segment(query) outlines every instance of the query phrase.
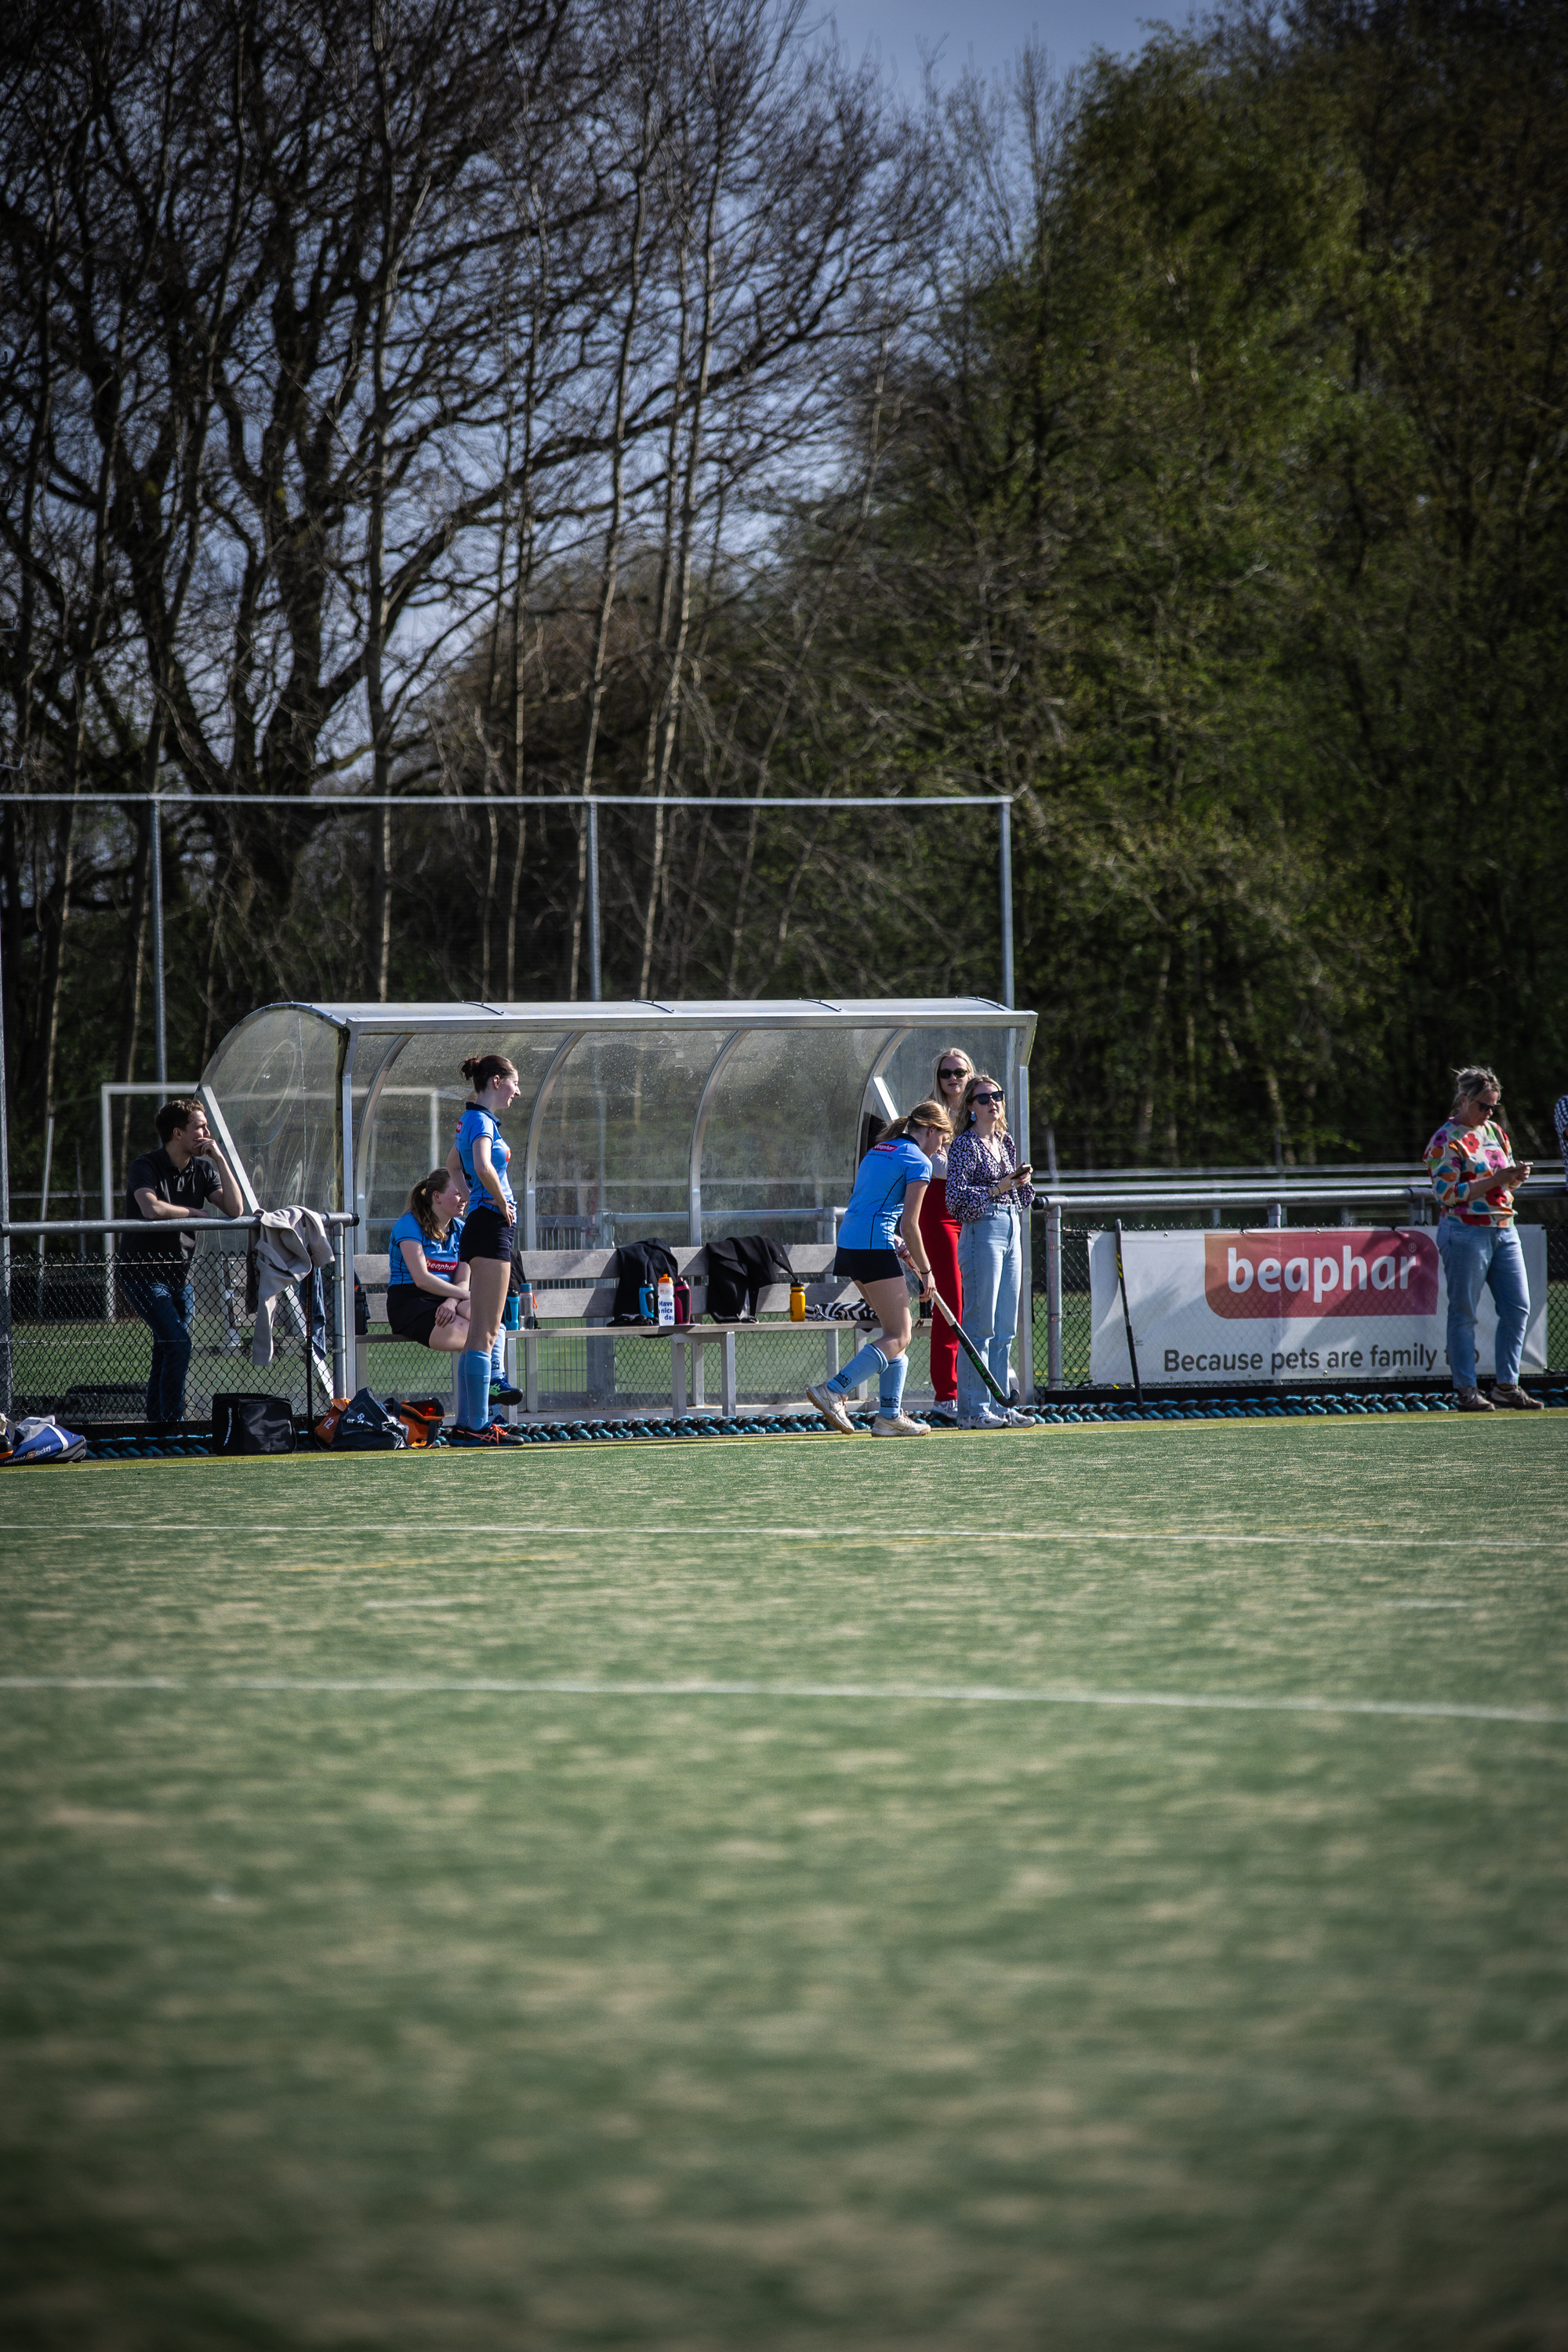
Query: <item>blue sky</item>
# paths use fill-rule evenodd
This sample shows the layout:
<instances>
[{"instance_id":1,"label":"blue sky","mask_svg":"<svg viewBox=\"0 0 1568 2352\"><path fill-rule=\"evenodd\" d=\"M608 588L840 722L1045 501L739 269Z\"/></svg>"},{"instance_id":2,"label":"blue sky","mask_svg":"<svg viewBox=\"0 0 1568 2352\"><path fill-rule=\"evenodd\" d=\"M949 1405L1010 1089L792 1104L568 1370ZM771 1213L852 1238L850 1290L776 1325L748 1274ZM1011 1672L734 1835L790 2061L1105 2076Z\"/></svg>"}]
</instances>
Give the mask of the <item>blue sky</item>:
<instances>
[{"instance_id":1,"label":"blue sky","mask_svg":"<svg viewBox=\"0 0 1568 2352\"><path fill-rule=\"evenodd\" d=\"M938 70L942 81L950 81L970 63L986 76L1006 64L1033 35L1042 41L1058 73L1085 58L1096 45L1124 55L1143 46L1145 21L1185 22L1191 0L1162 7L1159 0L1142 0L1140 5L1125 5L1125 0L829 0L822 14L835 17L841 40L856 60L871 47L907 89L918 84L921 69L921 47L940 52Z\"/></svg>"}]
</instances>

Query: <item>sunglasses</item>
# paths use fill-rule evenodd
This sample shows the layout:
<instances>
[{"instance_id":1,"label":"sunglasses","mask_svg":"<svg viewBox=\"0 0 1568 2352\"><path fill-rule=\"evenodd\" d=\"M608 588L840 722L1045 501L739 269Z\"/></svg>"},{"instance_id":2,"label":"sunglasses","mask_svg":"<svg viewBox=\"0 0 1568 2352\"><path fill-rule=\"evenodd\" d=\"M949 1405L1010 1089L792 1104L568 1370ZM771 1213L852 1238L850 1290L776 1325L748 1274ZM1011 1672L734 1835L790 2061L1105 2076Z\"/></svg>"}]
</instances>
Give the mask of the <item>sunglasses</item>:
<instances>
[{"instance_id":1,"label":"sunglasses","mask_svg":"<svg viewBox=\"0 0 1568 2352\"><path fill-rule=\"evenodd\" d=\"M1005 1098L1001 1091L979 1090L971 1097L971 1100L975 1103L1001 1104Z\"/></svg>"}]
</instances>

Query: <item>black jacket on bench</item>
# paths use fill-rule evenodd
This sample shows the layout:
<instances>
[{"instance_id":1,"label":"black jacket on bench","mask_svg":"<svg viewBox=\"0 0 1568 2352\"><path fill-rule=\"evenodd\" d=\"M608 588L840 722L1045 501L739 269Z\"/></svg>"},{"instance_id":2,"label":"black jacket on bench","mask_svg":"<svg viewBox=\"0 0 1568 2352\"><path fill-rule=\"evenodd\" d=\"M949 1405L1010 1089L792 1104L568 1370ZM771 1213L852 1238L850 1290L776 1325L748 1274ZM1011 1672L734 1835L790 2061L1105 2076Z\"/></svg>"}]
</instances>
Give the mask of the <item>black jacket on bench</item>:
<instances>
[{"instance_id":1,"label":"black jacket on bench","mask_svg":"<svg viewBox=\"0 0 1568 2352\"><path fill-rule=\"evenodd\" d=\"M656 1285L661 1274L668 1274L673 1281L679 1272L675 1256L667 1245L654 1241L622 1244L617 1248L615 1260L616 1288L614 1323L637 1323L643 1320L638 1294L643 1286Z\"/></svg>"},{"instance_id":2,"label":"black jacket on bench","mask_svg":"<svg viewBox=\"0 0 1568 2352\"><path fill-rule=\"evenodd\" d=\"M787 1256L774 1241L758 1234L710 1242L707 1245L707 1313L711 1319L729 1322L755 1313L759 1290L774 1284L791 1282L792 1271Z\"/></svg>"}]
</instances>

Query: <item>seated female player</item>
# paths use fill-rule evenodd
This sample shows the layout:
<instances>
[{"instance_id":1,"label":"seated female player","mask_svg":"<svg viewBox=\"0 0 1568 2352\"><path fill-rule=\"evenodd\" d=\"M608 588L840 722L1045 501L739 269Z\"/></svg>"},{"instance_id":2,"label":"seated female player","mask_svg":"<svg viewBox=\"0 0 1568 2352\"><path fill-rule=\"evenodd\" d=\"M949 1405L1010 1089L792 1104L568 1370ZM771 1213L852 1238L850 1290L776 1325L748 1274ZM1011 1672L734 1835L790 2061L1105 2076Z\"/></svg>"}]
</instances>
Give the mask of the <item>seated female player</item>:
<instances>
[{"instance_id":1,"label":"seated female player","mask_svg":"<svg viewBox=\"0 0 1568 2352\"><path fill-rule=\"evenodd\" d=\"M389 1279L385 1303L388 1321L395 1335L443 1352L460 1353L467 1348L469 1325L468 1269L458 1258L465 1191L444 1168L433 1171L411 1189L405 1213L395 1222L389 1238Z\"/></svg>"}]
</instances>

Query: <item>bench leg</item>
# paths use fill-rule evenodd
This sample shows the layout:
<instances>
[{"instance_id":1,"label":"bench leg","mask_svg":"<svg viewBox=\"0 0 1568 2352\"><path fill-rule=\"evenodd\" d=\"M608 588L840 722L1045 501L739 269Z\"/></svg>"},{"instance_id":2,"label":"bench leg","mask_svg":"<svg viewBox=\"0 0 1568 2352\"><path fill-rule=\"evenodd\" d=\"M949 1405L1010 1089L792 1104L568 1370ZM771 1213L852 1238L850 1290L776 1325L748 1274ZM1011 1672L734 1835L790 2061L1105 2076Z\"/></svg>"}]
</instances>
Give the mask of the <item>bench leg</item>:
<instances>
[{"instance_id":1,"label":"bench leg","mask_svg":"<svg viewBox=\"0 0 1568 2352\"><path fill-rule=\"evenodd\" d=\"M828 1328L825 1339L826 1376L829 1381L836 1376L839 1369L839 1332L837 1324Z\"/></svg>"},{"instance_id":2,"label":"bench leg","mask_svg":"<svg viewBox=\"0 0 1568 2352\"><path fill-rule=\"evenodd\" d=\"M520 1385L518 1375L519 1334L508 1330L504 1337L503 1358L507 1385L515 1389ZM510 1405L506 1410L505 1417L509 1424L515 1425L518 1408Z\"/></svg>"},{"instance_id":3,"label":"bench leg","mask_svg":"<svg viewBox=\"0 0 1568 2352\"><path fill-rule=\"evenodd\" d=\"M721 1379L722 1410L725 1418L734 1419L737 1409L736 1333L727 1330L722 1336Z\"/></svg>"},{"instance_id":4,"label":"bench leg","mask_svg":"<svg viewBox=\"0 0 1568 2352\"><path fill-rule=\"evenodd\" d=\"M525 1391L525 1409L530 1415L537 1414L539 1411L539 1336L536 1330L524 1333Z\"/></svg>"},{"instance_id":5,"label":"bench leg","mask_svg":"<svg viewBox=\"0 0 1568 2352\"><path fill-rule=\"evenodd\" d=\"M353 1360L354 1370L354 1392L369 1385L368 1344L364 1336L356 1334L354 1338Z\"/></svg>"},{"instance_id":6,"label":"bench leg","mask_svg":"<svg viewBox=\"0 0 1568 2352\"><path fill-rule=\"evenodd\" d=\"M687 1412L688 1369L688 1343L679 1336L671 1340L672 1406L674 1418L682 1419Z\"/></svg>"}]
</instances>

